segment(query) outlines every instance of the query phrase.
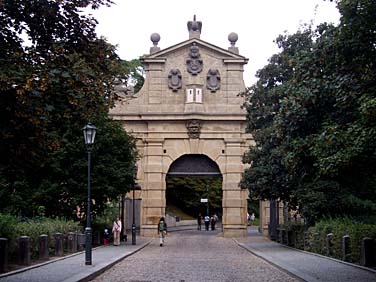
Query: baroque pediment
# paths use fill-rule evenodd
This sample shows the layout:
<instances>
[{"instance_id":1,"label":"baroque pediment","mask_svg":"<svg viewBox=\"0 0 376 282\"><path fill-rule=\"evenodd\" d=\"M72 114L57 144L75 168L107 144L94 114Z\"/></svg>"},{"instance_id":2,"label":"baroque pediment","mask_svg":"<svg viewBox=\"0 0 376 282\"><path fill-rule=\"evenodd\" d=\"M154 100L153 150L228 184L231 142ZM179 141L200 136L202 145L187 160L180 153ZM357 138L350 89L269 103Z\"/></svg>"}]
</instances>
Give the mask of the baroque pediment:
<instances>
[{"instance_id":1,"label":"baroque pediment","mask_svg":"<svg viewBox=\"0 0 376 282\"><path fill-rule=\"evenodd\" d=\"M170 56L179 51L183 49L189 49L192 45L196 45L203 52L209 52L214 53L216 57L240 63L244 62L245 65L249 60L245 57L240 55L212 44L197 38L192 38L187 40L156 52L152 54L141 57L141 60L146 63L150 62L162 62Z\"/></svg>"}]
</instances>

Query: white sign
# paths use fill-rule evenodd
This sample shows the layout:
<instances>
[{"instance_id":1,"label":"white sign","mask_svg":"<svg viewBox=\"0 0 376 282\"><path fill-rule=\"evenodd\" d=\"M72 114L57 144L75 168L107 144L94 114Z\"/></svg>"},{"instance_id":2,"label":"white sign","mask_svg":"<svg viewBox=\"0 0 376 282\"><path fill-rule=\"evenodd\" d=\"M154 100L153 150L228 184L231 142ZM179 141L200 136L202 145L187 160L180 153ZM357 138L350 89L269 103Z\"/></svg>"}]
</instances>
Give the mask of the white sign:
<instances>
[{"instance_id":1,"label":"white sign","mask_svg":"<svg viewBox=\"0 0 376 282\"><path fill-rule=\"evenodd\" d=\"M201 199L201 203L207 203L208 201L208 199L206 197L205 199Z\"/></svg>"}]
</instances>

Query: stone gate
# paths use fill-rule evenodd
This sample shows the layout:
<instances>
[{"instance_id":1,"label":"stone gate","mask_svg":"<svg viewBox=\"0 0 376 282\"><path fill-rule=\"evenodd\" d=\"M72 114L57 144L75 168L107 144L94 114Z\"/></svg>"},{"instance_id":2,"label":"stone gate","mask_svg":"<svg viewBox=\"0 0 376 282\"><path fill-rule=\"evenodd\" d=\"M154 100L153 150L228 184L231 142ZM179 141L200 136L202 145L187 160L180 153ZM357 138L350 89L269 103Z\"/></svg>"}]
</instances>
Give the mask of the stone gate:
<instances>
[{"instance_id":1,"label":"stone gate","mask_svg":"<svg viewBox=\"0 0 376 282\"><path fill-rule=\"evenodd\" d=\"M137 137L137 146L141 156L138 165L137 179L142 188L137 197L142 198L141 219L141 236L152 236L156 234L156 225L160 217L165 215L166 201L166 176L172 164L183 155L205 155L217 164L223 179L222 183L223 195L222 199L223 213L222 219L224 236L245 236L248 191L240 189L239 185L244 167L241 158L252 142L251 136L245 133L246 121L245 110L240 108L245 99L237 94L245 90L243 78L243 66L247 63L248 59L240 55L235 44L238 38L237 33L232 33L228 36L230 47L223 49L200 39L202 23L194 19L188 22L189 39L165 49L158 48L160 37L157 33L151 35L152 46L149 54L141 58L146 74L144 85L138 93L134 94L125 89L123 99L109 112L113 119L121 121L125 130Z\"/></svg>"}]
</instances>

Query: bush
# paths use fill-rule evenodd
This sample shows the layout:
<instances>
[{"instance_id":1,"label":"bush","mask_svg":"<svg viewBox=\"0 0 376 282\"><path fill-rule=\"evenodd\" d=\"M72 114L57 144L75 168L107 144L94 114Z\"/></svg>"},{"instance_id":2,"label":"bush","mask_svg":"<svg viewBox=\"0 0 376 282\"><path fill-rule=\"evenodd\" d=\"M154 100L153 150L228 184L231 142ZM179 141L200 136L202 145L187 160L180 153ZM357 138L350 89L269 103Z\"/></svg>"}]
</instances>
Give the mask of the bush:
<instances>
[{"instance_id":1,"label":"bush","mask_svg":"<svg viewBox=\"0 0 376 282\"><path fill-rule=\"evenodd\" d=\"M29 236L31 240L31 254L32 258L38 257L38 250L39 236L44 234L48 236L50 250L54 248L54 240L53 235L56 233L61 233L65 234L69 232L82 232L82 228L78 222L71 221L67 221L63 219L54 219L41 217L41 218L26 219L4 214L0 214L0 237L7 238L9 243L9 258L10 262L17 260L17 239L21 236Z\"/></svg>"},{"instance_id":2,"label":"bush","mask_svg":"<svg viewBox=\"0 0 376 282\"><path fill-rule=\"evenodd\" d=\"M332 244L333 242L331 256L338 259L342 259L342 247L341 242L344 235L350 235L351 253L351 258L353 263L360 263L362 239L366 237L376 239L376 225L363 223L354 220L350 218L339 218L335 219L325 219L318 222L308 230L308 245L306 249L310 251L325 255L327 254L326 241L326 235L333 232Z\"/></svg>"},{"instance_id":3,"label":"bush","mask_svg":"<svg viewBox=\"0 0 376 282\"><path fill-rule=\"evenodd\" d=\"M286 231L287 236L288 234L287 244L294 247L299 249L303 249L304 247L304 233L305 227L304 223L300 222L290 221L286 223L281 225L280 228Z\"/></svg>"}]
</instances>

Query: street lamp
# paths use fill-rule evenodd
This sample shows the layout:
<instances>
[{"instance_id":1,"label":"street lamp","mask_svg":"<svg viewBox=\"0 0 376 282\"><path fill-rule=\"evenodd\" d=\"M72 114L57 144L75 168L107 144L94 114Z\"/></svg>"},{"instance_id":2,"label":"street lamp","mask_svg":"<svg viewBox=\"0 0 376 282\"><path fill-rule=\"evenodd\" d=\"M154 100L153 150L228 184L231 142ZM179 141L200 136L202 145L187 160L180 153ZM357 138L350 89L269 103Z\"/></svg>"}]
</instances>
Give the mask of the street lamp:
<instances>
[{"instance_id":1,"label":"street lamp","mask_svg":"<svg viewBox=\"0 0 376 282\"><path fill-rule=\"evenodd\" d=\"M132 208L132 245L136 245L136 232L135 215L135 190L141 190L141 186L137 184L136 183L133 187L133 191Z\"/></svg>"},{"instance_id":2,"label":"street lamp","mask_svg":"<svg viewBox=\"0 0 376 282\"><path fill-rule=\"evenodd\" d=\"M85 229L85 265L92 265L92 240L91 217L90 207L91 197L91 154L92 146L94 143L97 128L89 122L82 130L84 135L85 144L87 149L88 157L88 183L87 206L87 225Z\"/></svg>"},{"instance_id":3,"label":"street lamp","mask_svg":"<svg viewBox=\"0 0 376 282\"><path fill-rule=\"evenodd\" d=\"M207 209L206 213L209 217L209 200L208 202L209 195L208 194L209 184L206 184L206 189L207 203Z\"/></svg>"}]
</instances>

